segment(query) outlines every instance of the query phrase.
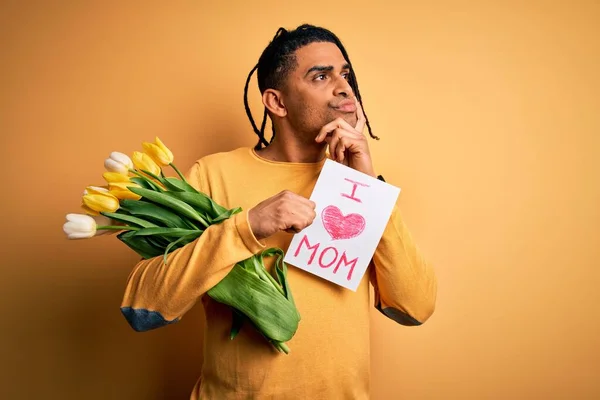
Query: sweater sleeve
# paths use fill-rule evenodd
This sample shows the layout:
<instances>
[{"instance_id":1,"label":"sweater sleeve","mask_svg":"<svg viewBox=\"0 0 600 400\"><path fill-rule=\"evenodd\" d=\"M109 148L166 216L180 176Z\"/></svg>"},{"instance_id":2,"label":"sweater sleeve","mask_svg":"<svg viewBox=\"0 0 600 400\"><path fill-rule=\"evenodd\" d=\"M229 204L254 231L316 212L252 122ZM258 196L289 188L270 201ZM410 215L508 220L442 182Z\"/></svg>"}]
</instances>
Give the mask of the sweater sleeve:
<instances>
[{"instance_id":1,"label":"sweater sleeve","mask_svg":"<svg viewBox=\"0 0 600 400\"><path fill-rule=\"evenodd\" d=\"M437 293L437 280L433 270L420 253L409 232L396 204L373 257L370 269L370 280L374 287L375 299L375 307L386 316L400 324L410 326L420 325L428 319L434 311Z\"/></svg>"},{"instance_id":2,"label":"sweater sleeve","mask_svg":"<svg viewBox=\"0 0 600 400\"><path fill-rule=\"evenodd\" d=\"M265 248L264 244L257 240L251 230L248 219L248 210L244 210L219 224L209 226L198 239L170 253L167 259L168 265L163 264L163 255L148 259L143 259L137 263L128 278L121 306L121 311L133 329L137 331L145 331L176 322L192 307L201 296L226 276L237 262L247 259ZM208 188L204 188L201 161L197 161L186 175L188 182L202 192L209 193Z\"/></svg>"}]
</instances>

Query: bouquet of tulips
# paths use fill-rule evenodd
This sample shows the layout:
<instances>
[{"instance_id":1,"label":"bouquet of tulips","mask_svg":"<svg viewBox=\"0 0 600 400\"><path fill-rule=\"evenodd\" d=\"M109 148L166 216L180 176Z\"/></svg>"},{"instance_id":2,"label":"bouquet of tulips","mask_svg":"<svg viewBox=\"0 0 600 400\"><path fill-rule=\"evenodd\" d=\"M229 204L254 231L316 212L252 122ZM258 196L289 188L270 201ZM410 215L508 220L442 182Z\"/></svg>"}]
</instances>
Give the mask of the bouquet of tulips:
<instances>
[{"instance_id":1,"label":"bouquet of tulips","mask_svg":"<svg viewBox=\"0 0 600 400\"><path fill-rule=\"evenodd\" d=\"M145 259L162 256L166 265L168 253L195 240L211 225L220 223L241 211L241 208L227 209L214 202L210 197L191 186L173 163L173 154L157 137L154 143L143 142L143 152L134 152L132 158L120 152L112 152L104 164L107 171L102 174L108 185L102 186L88 186L83 192L82 207L86 214L67 214L63 229L69 239L84 239L111 232L118 233L116 237ZM212 298L231 307L233 319L230 338L235 338L245 320L249 322L278 350L287 354L289 349L285 342L291 339L296 332L300 318L294 302L287 278L287 267L283 261L284 252L277 248L271 248L236 264L227 276L206 293ZM274 278L265 268L264 257L276 257ZM166 177L162 168L170 165L179 177Z\"/></svg>"}]
</instances>

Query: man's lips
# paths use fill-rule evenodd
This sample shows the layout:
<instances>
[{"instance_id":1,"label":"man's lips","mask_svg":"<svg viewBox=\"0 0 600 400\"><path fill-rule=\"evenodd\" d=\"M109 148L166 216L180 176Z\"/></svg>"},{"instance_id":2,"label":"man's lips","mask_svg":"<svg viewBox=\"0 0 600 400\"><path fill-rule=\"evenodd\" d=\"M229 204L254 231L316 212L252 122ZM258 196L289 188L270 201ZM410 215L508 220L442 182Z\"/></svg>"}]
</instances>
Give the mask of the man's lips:
<instances>
[{"instance_id":1,"label":"man's lips","mask_svg":"<svg viewBox=\"0 0 600 400\"><path fill-rule=\"evenodd\" d=\"M355 101L351 100L347 99L349 100L344 100L337 104L334 108L342 112L351 113L356 112L356 105Z\"/></svg>"}]
</instances>

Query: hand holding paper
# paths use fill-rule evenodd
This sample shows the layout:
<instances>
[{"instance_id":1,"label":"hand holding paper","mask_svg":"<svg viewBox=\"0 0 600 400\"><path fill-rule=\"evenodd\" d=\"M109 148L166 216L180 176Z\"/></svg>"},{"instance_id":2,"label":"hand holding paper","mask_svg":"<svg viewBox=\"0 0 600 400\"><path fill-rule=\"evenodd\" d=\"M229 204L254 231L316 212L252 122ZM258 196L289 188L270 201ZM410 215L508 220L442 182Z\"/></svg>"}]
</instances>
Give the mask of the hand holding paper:
<instances>
[{"instance_id":1,"label":"hand holding paper","mask_svg":"<svg viewBox=\"0 0 600 400\"><path fill-rule=\"evenodd\" d=\"M315 211L315 202L289 191L282 191L276 195L265 200L249 210L248 216L250 225L255 237L259 240L266 238L280 231L285 231L289 233L299 232L312 223L316 216Z\"/></svg>"},{"instance_id":2,"label":"hand holding paper","mask_svg":"<svg viewBox=\"0 0 600 400\"><path fill-rule=\"evenodd\" d=\"M326 161L310 199L316 204L316 218L312 224L294 236L286 254L284 261L337 284L355 291L363 276L377 247L401 189L331 160Z\"/></svg>"}]
</instances>

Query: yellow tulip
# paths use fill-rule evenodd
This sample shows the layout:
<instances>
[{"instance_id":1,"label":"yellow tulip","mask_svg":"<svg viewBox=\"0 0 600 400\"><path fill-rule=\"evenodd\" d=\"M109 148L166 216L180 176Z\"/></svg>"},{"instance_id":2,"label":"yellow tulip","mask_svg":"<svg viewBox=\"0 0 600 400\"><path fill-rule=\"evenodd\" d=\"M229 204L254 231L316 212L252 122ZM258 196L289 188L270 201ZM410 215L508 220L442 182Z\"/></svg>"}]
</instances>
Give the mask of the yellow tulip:
<instances>
[{"instance_id":1,"label":"yellow tulip","mask_svg":"<svg viewBox=\"0 0 600 400\"><path fill-rule=\"evenodd\" d=\"M117 198L120 199L124 199L138 200L142 197L134 193L127 188L131 186L137 187L141 187L133 182L113 182L109 184L109 192Z\"/></svg>"},{"instance_id":2,"label":"yellow tulip","mask_svg":"<svg viewBox=\"0 0 600 400\"><path fill-rule=\"evenodd\" d=\"M109 193L108 187L104 186L89 186L84 189L83 194L84 196L90 194L96 194ZM82 203L81 208L89 215L96 216L101 215L96 211L85 205L85 203Z\"/></svg>"},{"instance_id":3,"label":"yellow tulip","mask_svg":"<svg viewBox=\"0 0 600 400\"><path fill-rule=\"evenodd\" d=\"M99 212L103 211L110 212L115 212L119 207L119 200L112 194L108 192L90 192L83 196L83 204L88 208L94 211Z\"/></svg>"},{"instance_id":4,"label":"yellow tulip","mask_svg":"<svg viewBox=\"0 0 600 400\"><path fill-rule=\"evenodd\" d=\"M173 153L166 147L157 136L154 143L144 142L142 143L145 153L151 157L157 164L164 166L170 165L174 159Z\"/></svg>"},{"instance_id":5,"label":"yellow tulip","mask_svg":"<svg viewBox=\"0 0 600 400\"><path fill-rule=\"evenodd\" d=\"M103 177L109 184L115 182L130 182L130 177L121 173L115 172L103 172Z\"/></svg>"},{"instance_id":6,"label":"yellow tulip","mask_svg":"<svg viewBox=\"0 0 600 400\"><path fill-rule=\"evenodd\" d=\"M134 152L132 157L135 168L139 170L144 170L149 172L155 175L160 175L161 169L159 165L155 162L154 162L150 156L144 153L138 152Z\"/></svg>"},{"instance_id":7,"label":"yellow tulip","mask_svg":"<svg viewBox=\"0 0 600 400\"><path fill-rule=\"evenodd\" d=\"M83 203L82 203L81 207L86 213L87 214L92 216L96 216L100 215L100 213L96 211L93 210L87 206Z\"/></svg>"}]
</instances>

